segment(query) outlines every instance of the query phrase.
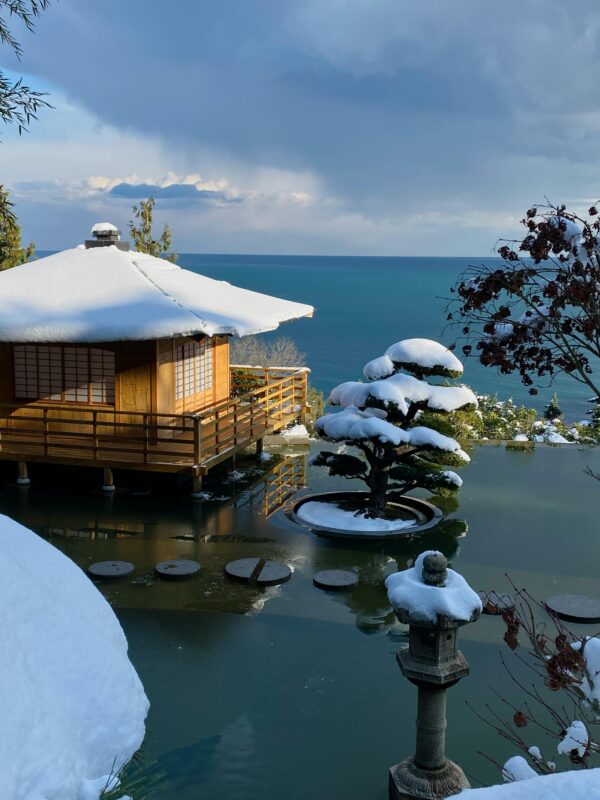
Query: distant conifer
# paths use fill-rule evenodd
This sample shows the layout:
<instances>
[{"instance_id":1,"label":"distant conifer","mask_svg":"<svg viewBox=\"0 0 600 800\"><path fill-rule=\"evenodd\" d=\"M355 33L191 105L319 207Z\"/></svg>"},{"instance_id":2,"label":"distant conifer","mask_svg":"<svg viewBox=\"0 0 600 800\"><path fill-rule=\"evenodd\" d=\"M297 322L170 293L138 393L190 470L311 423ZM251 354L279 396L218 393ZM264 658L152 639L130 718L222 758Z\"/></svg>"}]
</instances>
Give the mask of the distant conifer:
<instances>
[{"instance_id":1,"label":"distant conifer","mask_svg":"<svg viewBox=\"0 0 600 800\"><path fill-rule=\"evenodd\" d=\"M21 229L17 221L7 190L0 186L0 270L5 270L27 262L33 257L35 250L33 242L25 247L21 247Z\"/></svg>"},{"instance_id":2,"label":"distant conifer","mask_svg":"<svg viewBox=\"0 0 600 800\"><path fill-rule=\"evenodd\" d=\"M153 215L155 199L151 197L140 202L139 206L133 205L132 210L135 220L130 220L129 227L136 251L158 257L162 257L173 263L177 260L177 255L171 252L172 240L172 229L165 223L162 233L158 239L154 239L152 230L153 224Z\"/></svg>"}]
</instances>

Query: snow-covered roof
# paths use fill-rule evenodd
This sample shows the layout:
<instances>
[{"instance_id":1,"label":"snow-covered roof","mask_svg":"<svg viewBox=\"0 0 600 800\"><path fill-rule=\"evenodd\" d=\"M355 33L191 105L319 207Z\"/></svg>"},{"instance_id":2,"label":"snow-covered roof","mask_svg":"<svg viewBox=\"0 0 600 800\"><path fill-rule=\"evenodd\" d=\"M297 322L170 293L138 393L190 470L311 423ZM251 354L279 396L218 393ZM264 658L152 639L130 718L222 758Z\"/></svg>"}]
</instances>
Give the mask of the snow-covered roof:
<instances>
[{"instance_id":1,"label":"snow-covered roof","mask_svg":"<svg viewBox=\"0 0 600 800\"><path fill-rule=\"evenodd\" d=\"M202 333L207 335L228 334L243 336L274 330L283 322L311 315L314 307L251 291L189 271L162 259L132 251L123 251L114 246L87 248L80 246L0 272L0 341L33 342L92 342L126 340L144 340Z\"/></svg>"}]
</instances>

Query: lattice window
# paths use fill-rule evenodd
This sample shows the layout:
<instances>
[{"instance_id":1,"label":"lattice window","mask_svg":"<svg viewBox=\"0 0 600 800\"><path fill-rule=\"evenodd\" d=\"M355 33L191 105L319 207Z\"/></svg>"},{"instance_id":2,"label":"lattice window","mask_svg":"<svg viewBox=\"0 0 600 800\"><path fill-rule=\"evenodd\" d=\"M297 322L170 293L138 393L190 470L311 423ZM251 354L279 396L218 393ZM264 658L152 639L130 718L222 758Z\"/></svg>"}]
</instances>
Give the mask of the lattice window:
<instances>
[{"instance_id":1,"label":"lattice window","mask_svg":"<svg viewBox=\"0 0 600 800\"><path fill-rule=\"evenodd\" d=\"M98 348L52 345L27 344L13 346L14 372L14 394L16 399L41 400L95 404L114 404L115 384L115 357L112 351Z\"/></svg>"},{"instance_id":2,"label":"lattice window","mask_svg":"<svg viewBox=\"0 0 600 800\"><path fill-rule=\"evenodd\" d=\"M200 342L188 341L176 348L176 381L175 386L176 400L187 398L211 389L213 385L213 351L212 340L208 338Z\"/></svg>"}]
</instances>

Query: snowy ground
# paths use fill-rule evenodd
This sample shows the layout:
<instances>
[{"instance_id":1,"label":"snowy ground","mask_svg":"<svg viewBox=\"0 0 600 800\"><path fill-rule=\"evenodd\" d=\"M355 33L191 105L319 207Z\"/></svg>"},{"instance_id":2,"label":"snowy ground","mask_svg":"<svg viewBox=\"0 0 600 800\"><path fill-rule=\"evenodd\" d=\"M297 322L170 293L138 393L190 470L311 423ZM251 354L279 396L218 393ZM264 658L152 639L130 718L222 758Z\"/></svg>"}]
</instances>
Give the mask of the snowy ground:
<instances>
[{"instance_id":1,"label":"snowy ground","mask_svg":"<svg viewBox=\"0 0 600 800\"><path fill-rule=\"evenodd\" d=\"M379 534L385 532L405 530L416 525L415 520L389 520L377 518L373 519L368 518L361 514L345 510L332 503L315 501L308 501L300 506L296 512L298 517L307 524L322 527L334 528L344 531L359 531L363 533Z\"/></svg>"},{"instance_id":2,"label":"snowy ground","mask_svg":"<svg viewBox=\"0 0 600 800\"><path fill-rule=\"evenodd\" d=\"M600 769L570 771L527 779L486 788L462 791L457 797L466 800L600 800Z\"/></svg>"},{"instance_id":3,"label":"snowy ground","mask_svg":"<svg viewBox=\"0 0 600 800\"><path fill-rule=\"evenodd\" d=\"M111 774L118 771L140 747L145 733L145 720L149 705L140 681L127 656L127 640L111 608L86 575L68 557L29 530L5 516L0 516L2 575L0 587L4 657L0 660L1 714L0 723L0 795L3 800L96 800Z\"/></svg>"}]
</instances>

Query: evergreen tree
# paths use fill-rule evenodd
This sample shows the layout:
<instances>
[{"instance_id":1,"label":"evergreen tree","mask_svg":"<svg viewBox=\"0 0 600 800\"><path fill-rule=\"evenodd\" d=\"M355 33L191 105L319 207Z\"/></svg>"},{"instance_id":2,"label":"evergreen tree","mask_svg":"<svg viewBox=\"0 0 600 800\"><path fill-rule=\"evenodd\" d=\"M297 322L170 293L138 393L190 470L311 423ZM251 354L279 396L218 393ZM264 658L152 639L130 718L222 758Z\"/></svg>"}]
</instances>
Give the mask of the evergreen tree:
<instances>
[{"instance_id":1,"label":"evergreen tree","mask_svg":"<svg viewBox=\"0 0 600 800\"><path fill-rule=\"evenodd\" d=\"M561 417L563 413L559 406L557 394L554 392L550 401L546 407L544 411L544 415L545 419L550 420Z\"/></svg>"},{"instance_id":2,"label":"evergreen tree","mask_svg":"<svg viewBox=\"0 0 600 800\"><path fill-rule=\"evenodd\" d=\"M33 257L35 248L32 241L27 247L21 247L21 230L14 213L13 206L5 189L0 185L0 270L5 270L24 263Z\"/></svg>"},{"instance_id":3,"label":"evergreen tree","mask_svg":"<svg viewBox=\"0 0 600 800\"><path fill-rule=\"evenodd\" d=\"M141 201L139 207L135 205L131 208L136 221L130 220L129 227L136 251L158 257L164 257L173 264L177 259L177 255L170 252L172 241L172 229L165 223L161 236L154 240L152 231L153 223L153 214L155 202L154 197L148 199Z\"/></svg>"},{"instance_id":4,"label":"evergreen tree","mask_svg":"<svg viewBox=\"0 0 600 800\"><path fill-rule=\"evenodd\" d=\"M362 455L323 451L312 460L315 465L327 467L330 475L362 479L370 490L365 514L370 517L385 517L387 498L402 495L413 489L424 488L436 494L454 493L462 484L460 476L445 467L458 467L468 463L469 458L452 435L454 431L452 412L476 406L478 401L472 391L466 386L430 384L428 377L455 378L462 374L462 364L451 352L437 342L421 339L408 339L392 345L382 357L374 359L365 366L364 373L369 382L346 382L333 389L328 403L344 407L342 411L320 417L315 426L318 433L326 440L356 447Z\"/></svg>"}]
</instances>

